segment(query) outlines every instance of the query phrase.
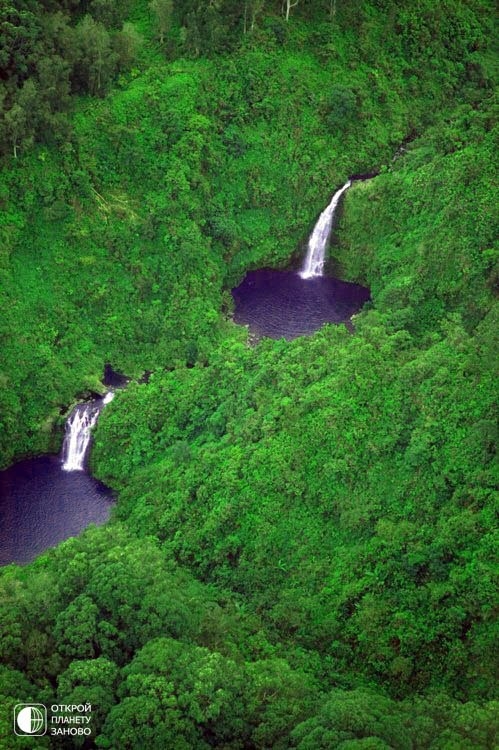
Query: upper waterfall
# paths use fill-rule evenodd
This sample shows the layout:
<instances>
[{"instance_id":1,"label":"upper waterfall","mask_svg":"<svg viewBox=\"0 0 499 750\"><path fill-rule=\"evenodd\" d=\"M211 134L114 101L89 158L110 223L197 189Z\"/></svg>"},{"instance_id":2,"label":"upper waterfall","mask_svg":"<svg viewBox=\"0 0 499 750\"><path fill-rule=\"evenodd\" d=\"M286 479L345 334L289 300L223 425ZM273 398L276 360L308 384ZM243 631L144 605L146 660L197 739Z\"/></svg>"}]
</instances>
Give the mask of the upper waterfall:
<instances>
[{"instance_id":1,"label":"upper waterfall","mask_svg":"<svg viewBox=\"0 0 499 750\"><path fill-rule=\"evenodd\" d=\"M62 450L63 470L68 471L80 471L84 470L84 463L86 455L91 438L91 430L95 426L100 412L104 405L111 401L115 394L110 391L101 399L95 400L91 402L78 404L71 413L66 423L66 432Z\"/></svg>"},{"instance_id":2,"label":"upper waterfall","mask_svg":"<svg viewBox=\"0 0 499 750\"><path fill-rule=\"evenodd\" d=\"M325 259L325 254L331 231L334 214L342 194L352 185L349 179L333 196L330 203L321 214L308 241L308 248L306 257L300 274L301 278L306 279L322 276Z\"/></svg>"}]
</instances>

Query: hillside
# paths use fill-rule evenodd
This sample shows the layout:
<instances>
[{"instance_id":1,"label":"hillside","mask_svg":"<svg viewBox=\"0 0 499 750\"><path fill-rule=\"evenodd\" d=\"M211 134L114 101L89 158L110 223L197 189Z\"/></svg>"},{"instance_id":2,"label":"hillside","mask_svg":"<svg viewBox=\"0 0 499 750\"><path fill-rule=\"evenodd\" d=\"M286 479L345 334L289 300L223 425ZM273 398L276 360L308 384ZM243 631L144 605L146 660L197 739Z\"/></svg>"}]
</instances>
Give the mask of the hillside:
<instances>
[{"instance_id":1,"label":"hillside","mask_svg":"<svg viewBox=\"0 0 499 750\"><path fill-rule=\"evenodd\" d=\"M497 732L494 559L496 476L497 231L494 222L495 138L492 6L480 0L449 2L298 2L287 22L278 3L173 3L168 0L123 4L93 3L16 3L4 13L3 86L0 283L3 292L0 443L3 466L20 457L59 448L64 413L77 398L100 390L105 362L135 379L102 412L91 463L96 476L117 492L117 506L109 525L65 542L24 567L2 569L1 693L8 708L22 701L94 704L91 738L14 738L7 715L0 731L0 747L207 748L302 750L373 748L493 749ZM246 329L233 324L231 288L251 269L296 267L312 224L334 190L351 174L369 174L347 192L327 263L330 274L369 286L372 299L354 319L354 333L343 326L326 326L311 337L250 344ZM47 68L60 72L50 89ZM28 100L38 118L24 118Z\"/></svg>"}]
</instances>

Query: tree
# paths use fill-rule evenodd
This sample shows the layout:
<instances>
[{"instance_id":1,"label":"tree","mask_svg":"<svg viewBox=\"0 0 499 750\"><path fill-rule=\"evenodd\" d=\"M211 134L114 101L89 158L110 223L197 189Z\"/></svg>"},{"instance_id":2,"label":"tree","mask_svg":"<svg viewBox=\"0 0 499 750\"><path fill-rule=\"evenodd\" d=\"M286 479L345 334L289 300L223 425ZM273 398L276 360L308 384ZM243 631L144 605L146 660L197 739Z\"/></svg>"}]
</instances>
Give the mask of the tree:
<instances>
[{"instance_id":1,"label":"tree","mask_svg":"<svg viewBox=\"0 0 499 750\"><path fill-rule=\"evenodd\" d=\"M116 67L117 56L112 48L110 35L104 26L100 23L95 21L91 16L87 15L76 27L77 60L75 66L74 75L80 86L94 95L103 95L107 85Z\"/></svg>"},{"instance_id":2,"label":"tree","mask_svg":"<svg viewBox=\"0 0 499 750\"><path fill-rule=\"evenodd\" d=\"M350 691L334 690L321 707L318 715L298 725L291 734L299 750L327 750L338 747L348 747L355 748L356 744L345 744L349 741L362 740L357 746L378 750L393 748L397 750L409 750L412 744L405 725L403 712L397 704L381 694L361 689Z\"/></svg>"},{"instance_id":3,"label":"tree","mask_svg":"<svg viewBox=\"0 0 499 750\"><path fill-rule=\"evenodd\" d=\"M171 24L171 20L173 9L173 4L172 0L151 0L149 6L155 17L158 30L160 44L163 45L166 32L169 30Z\"/></svg>"},{"instance_id":4,"label":"tree","mask_svg":"<svg viewBox=\"0 0 499 750\"><path fill-rule=\"evenodd\" d=\"M243 30L245 34L249 31L253 31L255 27L257 16L264 10L264 0L245 0L244 9L244 21Z\"/></svg>"},{"instance_id":5,"label":"tree","mask_svg":"<svg viewBox=\"0 0 499 750\"><path fill-rule=\"evenodd\" d=\"M96 653L96 637L98 609L94 602L87 595L79 595L57 618L54 632L60 652L69 656L84 657L93 657Z\"/></svg>"},{"instance_id":6,"label":"tree","mask_svg":"<svg viewBox=\"0 0 499 750\"><path fill-rule=\"evenodd\" d=\"M288 0L284 0L283 4L283 8L285 8L285 15L286 21L289 21L289 18L291 9L297 6L299 2L299 0Z\"/></svg>"},{"instance_id":7,"label":"tree","mask_svg":"<svg viewBox=\"0 0 499 750\"><path fill-rule=\"evenodd\" d=\"M71 704L92 703L92 730L98 734L111 708L115 702L115 691L119 676L118 666L111 661L102 657L89 660L76 660L71 663L66 671L58 677L57 699L62 703Z\"/></svg>"},{"instance_id":8,"label":"tree","mask_svg":"<svg viewBox=\"0 0 499 750\"><path fill-rule=\"evenodd\" d=\"M19 10L13 5L26 5L22 3L16 3L2 2L0 9L0 66L2 81L12 76L18 85L28 77L32 69L33 59L36 53L40 35L40 18L33 13L26 10Z\"/></svg>"},{"instance_id":9,"label":"tree","mask_svg":"<svg viewBox=\"0 0 499 750\"><path fill-rule=\"evenodd\" d=\"M242 668L230 659L202 648L167 638L158 638L148 642L124 671L126 678L119 691L122 697L121 703L111 710L105 725L101 742L101 747L133 748L140 744L159 749L170 747L185 750L194 747L204 750L212 746L227 747L230 740L243 740L247 731L244 723L246 682Z\"/></svg>"},{"instance_id":10,"label":"tree","mask_svg":"<svg viewBox=\"0 0 499 750\"><path fill-rule=\"evenodd\" d=\"M318 697L316 688L309 675L292 669L284 659L272 658L246 664L246 670L248 677L248 706L246 712L247 721L253 726L251 738L252 747L263 750L271 747L275 750L283 750L288 747L290 730L313 713L314 704Z\"/></svg>"},{"instance_id":11,"label":"tree","mask_svg":"<svg viewBox=\"0 0 499 750\"><path fill-rule=\"evenodd\" d=\"M142 43L143 38L132 23L124 23L121 31L116 33L113 40L114 49L118 57L118 64L120 70L128 68L137 56L137 52Z\"/></svg>"},{"instance_id":12,"label":"tree","mask_svg":"<svg viewBox=\"0 0 499 750\"><path fill-rule=\"evenodd\" d=\"M184 719L173 690L173 685L165 678L152 678L143 676L135 682L138 694L124 698L117 706L113 707L109 713L101 735L96 740L97 747L115 750L133 750L139 747L146 747L152 750L163 750L168 747L178 750L190 750L195 747L201 750L209 750L209 746L202 741L193 723Z\"/></svg>"},{"instance_id":13,"label":"tree","mask_svg":"<svg viewBox=\"0 0 499 750\"><path fill-rule=\"evenodd\" d=\"M130 4L129 0L120 0L119 4L112 0L92 0L89 9L92 16L107 28L118 28L124 18L126 18L129 11Z\"/></svg>"},{"instance_id":14,"label":"tree","mask_svg":"<svg viewBox=\"0 0 499 750\"><path fill-rule=\"evenodd\" d=\"M17 154L19 143L25 132L27 120L27 114L21 106L15 103L4 115L5 129L12 146L14 158L17 158Z\"/></svg>"},{"instance_id":15,"label":"tree","mask_svg":"<svg viewBox=\"0 0 499 750\"><path fill-rule=\"evenodd\" d=\"M4 115L5 132L13 150L14 159L18 157L18 149L21 147L28 147L32 145L38 117L38 93L35 85L32 80L27 80L16 95L12 106Z\"/></svg>"}]
</instances>

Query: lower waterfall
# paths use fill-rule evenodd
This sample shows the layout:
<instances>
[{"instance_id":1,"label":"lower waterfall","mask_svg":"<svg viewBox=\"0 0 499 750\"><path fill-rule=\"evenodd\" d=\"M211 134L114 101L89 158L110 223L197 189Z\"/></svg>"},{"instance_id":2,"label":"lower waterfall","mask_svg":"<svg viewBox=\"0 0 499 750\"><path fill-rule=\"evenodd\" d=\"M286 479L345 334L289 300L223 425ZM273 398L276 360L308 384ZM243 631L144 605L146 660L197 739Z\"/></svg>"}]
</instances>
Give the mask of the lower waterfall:
<instances>
[{"instance_id":1,"label":"lower waterfall","mask_svg":"<svg viewBox=\"0 0 499 750\"><path fill-rule=\"evenodd\" d=\"M62 451L63 471L83 471L86 456L91 438L91 430L95 425L103 407L113 399L114 393L110 390L104 397L90 402L78 404L71 413L66 423L65 434Z\"/></svg>"}]
</instances>

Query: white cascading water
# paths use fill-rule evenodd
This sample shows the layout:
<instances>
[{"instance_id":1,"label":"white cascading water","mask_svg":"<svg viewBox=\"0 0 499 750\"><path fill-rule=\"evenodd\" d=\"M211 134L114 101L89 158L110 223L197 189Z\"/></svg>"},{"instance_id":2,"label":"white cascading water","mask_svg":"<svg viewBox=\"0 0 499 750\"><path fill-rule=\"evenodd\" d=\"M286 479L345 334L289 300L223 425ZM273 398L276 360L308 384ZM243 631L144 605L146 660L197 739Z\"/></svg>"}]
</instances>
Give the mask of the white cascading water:
<instances>
[{"instance_id":1,"label":"white cascading water","mask_svg":"<svg viewBox=\"0 0 499 750\"><path fill-rule=\"evenodd\" d=\"M308 241L308 248L306 257L300 274L301 278L306 279L322 276L325 259L325 255L331 231L335 210L343 193L352 185L349 179L345 185L336 192L332 198L331 202L321 214Z\"/></svg>"},{"instance_id":2,"label":"white cascading water","mask_svg":"<svg viewBox=\"0 0 499 750\"><path fill-rule=\"evenodd\" d=\"M62 452L62 458L63 462L62 467L64 471L83 471L86 454L91 440L91 430L95 426L100 412L104 405L110 402L114 396L114 393L110 391L101 399L86 403L78 404L74 409L66 422L65 435Z\"/></svg>"}]
</instances>

